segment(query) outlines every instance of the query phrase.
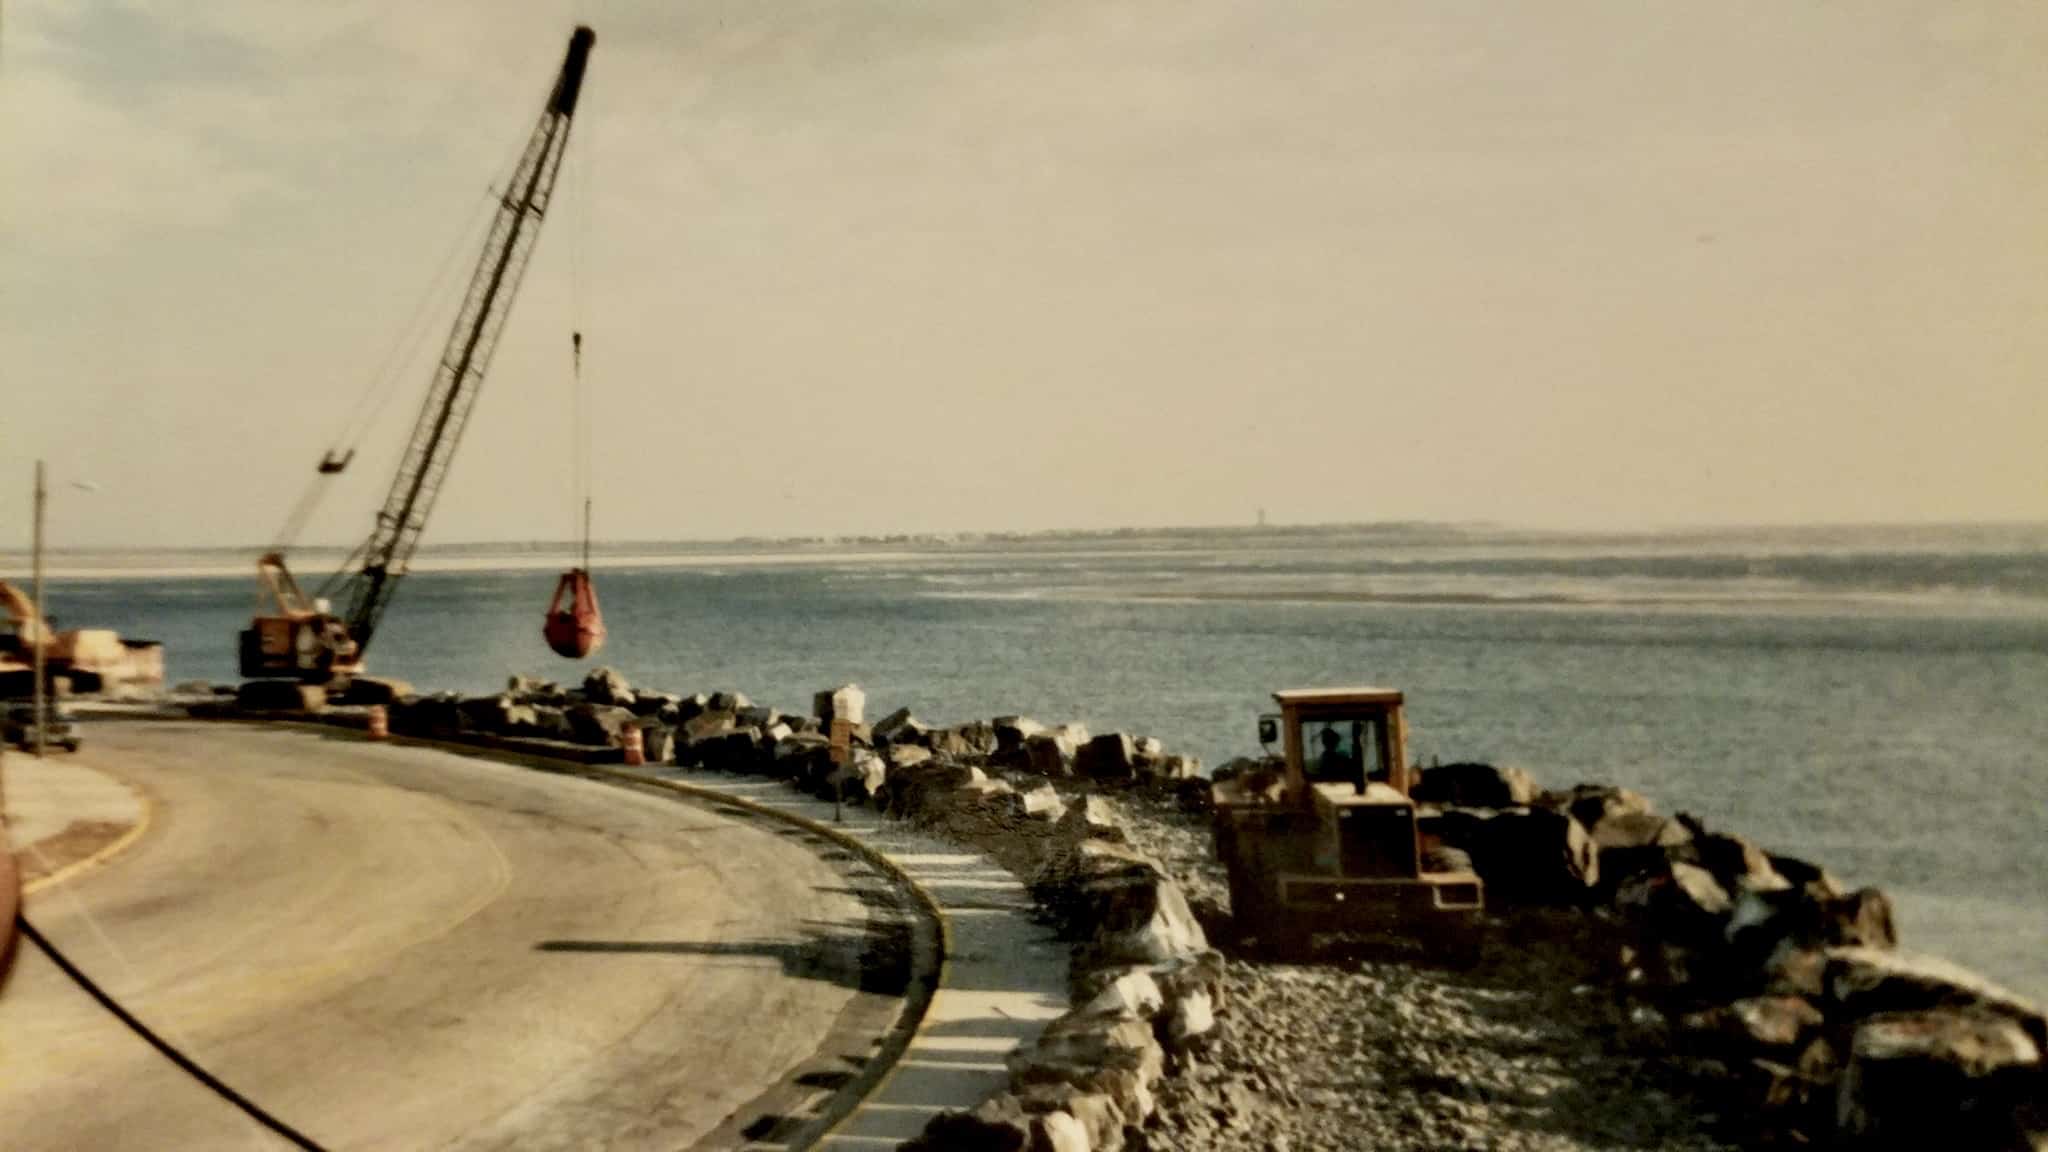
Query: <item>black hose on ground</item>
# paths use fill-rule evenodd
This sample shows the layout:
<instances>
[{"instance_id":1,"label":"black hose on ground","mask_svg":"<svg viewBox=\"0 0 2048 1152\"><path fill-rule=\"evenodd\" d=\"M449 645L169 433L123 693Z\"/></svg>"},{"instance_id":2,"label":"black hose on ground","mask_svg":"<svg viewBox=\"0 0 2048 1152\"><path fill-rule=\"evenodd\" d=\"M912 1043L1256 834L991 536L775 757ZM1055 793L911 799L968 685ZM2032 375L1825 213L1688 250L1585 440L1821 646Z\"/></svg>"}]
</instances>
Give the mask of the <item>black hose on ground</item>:
<instances>
[{"instance_id":1,"label":"black hose on ground","mask_svg":"<svg viewBox=\"0 0 2048 1152\"><path fill-rule=\"evenodd\" d=\"M325 1152L320 1146L219 1079L161 1038L124 1008L87 976L34 928L24 915L16 915L20 932L44 954L71 980L136 1034L180 1068L264 1127L306 1152Z\"/></svg>"}]
</instances>

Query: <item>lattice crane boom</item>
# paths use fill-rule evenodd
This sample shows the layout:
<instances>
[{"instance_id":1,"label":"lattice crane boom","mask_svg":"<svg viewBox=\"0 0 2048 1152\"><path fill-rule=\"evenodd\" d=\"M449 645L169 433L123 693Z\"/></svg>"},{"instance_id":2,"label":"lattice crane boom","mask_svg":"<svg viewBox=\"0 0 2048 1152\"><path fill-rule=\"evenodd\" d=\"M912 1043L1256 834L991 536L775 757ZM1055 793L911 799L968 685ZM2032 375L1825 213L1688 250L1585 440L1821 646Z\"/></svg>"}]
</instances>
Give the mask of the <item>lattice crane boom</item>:
<instances>
[{"instance_id":1,"label":"lattice crane boom","mask_svg":"<svg viewBox=\"0 0 2048 1152\"><path fill-rule=\"evenodd\" d=\"M299 595L279 552L266 555L258 565L277 611L271 618L260 613L242 643L244 675L290 673L306 676L348 670L359 663L423 534L512 306L555 189L595 33L581 25L572 33L562 67L511 179L501 193L487 237L388 494L364 543L318 594L347 602L342 617L327 616Z\"/></svg>"},{"instance_id":2,"label":"lattice crane boom","mask_svg":"<svg viewBox=\"0 0 2048 1152\"><path fill-rule=\"evenodd\" d=\"M371 534L360 549L361 569L345 576L338 591L347 592L345 624L359 648L366 648L418 543L450 465L512 305L553 194L594 34L585 26L574 32L555 87L502 197L461 308L455 320L408 445Z\"/></svg>"}]
</instances>

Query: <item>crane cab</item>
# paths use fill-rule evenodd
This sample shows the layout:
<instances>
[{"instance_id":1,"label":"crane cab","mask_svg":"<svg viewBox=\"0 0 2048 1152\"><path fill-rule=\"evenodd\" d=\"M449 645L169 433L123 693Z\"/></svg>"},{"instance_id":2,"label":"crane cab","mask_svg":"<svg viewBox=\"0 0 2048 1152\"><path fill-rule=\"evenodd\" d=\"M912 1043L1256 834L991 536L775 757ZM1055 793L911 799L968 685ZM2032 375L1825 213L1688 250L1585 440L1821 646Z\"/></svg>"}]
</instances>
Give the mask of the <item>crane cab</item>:
<instances>
[{"instance_id":1,"label":"crane cab","mask_svg":"<svg viewBox=\"0 0 2048 1152\"><path fill-rule=\"evenodd\" d=\"M1442 848L1421 822L1411 796L1402 692L1381 687L1282 691L1274 695L1280 711L1260 719L1261 743L1280 746L1282 755L1274 766L1218 782L1213 788L1215 848L1229 875L1234 917L1270 952L1302 951L1315 931L1388 931L1424 938L1458 939L1474 926L1483 910L1482 884L1467 862Z\"/></svg>"},{"instance_id":2,"label":"crane cab","mask_svg":"<svg viewBox=\"0 0 2048 1152\"><path fill-rule=\"evenodd\" d=\"M332 614L325 602L306 597L279 552L266 553L258 562L259 587L258 605L249 627L239 634L239 671L244 678L287 678L322 684L345 678L360 666L360 649L344 621Z\"/></svg>"}]
</instances>

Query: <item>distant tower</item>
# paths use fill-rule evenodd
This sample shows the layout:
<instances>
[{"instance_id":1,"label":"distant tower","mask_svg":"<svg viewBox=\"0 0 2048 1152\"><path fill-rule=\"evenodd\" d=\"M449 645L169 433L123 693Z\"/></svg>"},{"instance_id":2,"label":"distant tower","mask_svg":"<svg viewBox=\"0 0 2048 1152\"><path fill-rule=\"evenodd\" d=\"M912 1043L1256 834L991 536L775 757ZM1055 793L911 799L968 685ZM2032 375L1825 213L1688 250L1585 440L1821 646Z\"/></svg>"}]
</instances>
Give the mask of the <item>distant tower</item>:
<instances>
[{"instance_id":1,"label":"distant tower","mask_svg":"<svg viewBox=\"0 0 2048 1152\"><path fill-rule=\"evenodd\" d=\"M1257 526L1263 528L1267 526L1266 510L1262 507L1257 509Z\"/></svg>"}]
</instances>

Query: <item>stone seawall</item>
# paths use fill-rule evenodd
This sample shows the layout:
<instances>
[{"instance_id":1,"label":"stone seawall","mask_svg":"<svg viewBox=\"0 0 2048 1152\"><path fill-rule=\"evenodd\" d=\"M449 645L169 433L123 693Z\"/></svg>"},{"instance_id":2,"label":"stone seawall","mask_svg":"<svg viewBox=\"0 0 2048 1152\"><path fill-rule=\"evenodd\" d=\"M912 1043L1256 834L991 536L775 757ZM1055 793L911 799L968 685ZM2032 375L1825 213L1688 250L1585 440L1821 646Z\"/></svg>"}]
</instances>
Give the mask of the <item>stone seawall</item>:
<instances>
[{"instance_id":1,"label":"stone seawall","mask_svg":"<svg viewBox=\"0 0 2048 1152\"><path fill-rule=\"evenodd\" d=\"M1010 1089L971 1111L938 1118L916 1145L927 1149L1312 1148L1703 1148L1782 1146L2048 1150L2048 1024L2038 1006L1946 962L1901 950L1889 900L1876 888L1847 889L1820 864L1769 850L1623 789L1594 784L1545 791L1525 772L1478 763L1426 768L1415 791L1421 820L1485 879L1489 914L1482 954L1470 967L1376 940L1320 939L1309 964L1267 964L1230 915L1228 889L1208 843L1202 766L1151 739L1011 716L940 727L900 710L869 724L857 688L820 693L810 715L788 715L733 692L687 695L644 691L602 668L576 689L515 677L500 695L407 697L390 706L393 731L443 737L478 731L607 756L637 727L648 759L700 771L766 775L804 792L871 807L986 852L1027 883L1073 945L1073 1011L1010 1063ZM1219 767L1217 777L1268 770L1249 759ZM849 748L835 757L830 736L836 719Z\"/></svg>"}]
</instances>

